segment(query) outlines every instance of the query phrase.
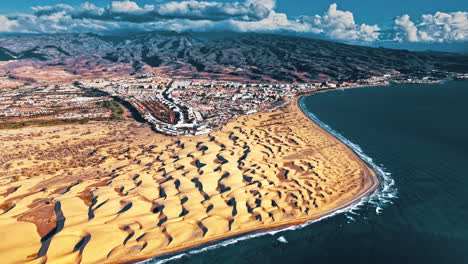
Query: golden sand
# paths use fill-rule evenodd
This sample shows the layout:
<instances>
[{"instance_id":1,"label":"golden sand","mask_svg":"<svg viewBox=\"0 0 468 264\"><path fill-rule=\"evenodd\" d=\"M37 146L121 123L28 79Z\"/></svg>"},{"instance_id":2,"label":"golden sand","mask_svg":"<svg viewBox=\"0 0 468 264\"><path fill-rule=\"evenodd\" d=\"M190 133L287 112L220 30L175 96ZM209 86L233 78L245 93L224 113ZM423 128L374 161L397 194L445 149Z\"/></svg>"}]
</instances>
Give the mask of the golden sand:
<instances>
[{"instance_id":1,"label":"golden sand","mask_svg":"<svg viewBox=\"0 0 468 264\"><path fill-rule=\"evenodd\" d=\"M374 189L378 182L374 174L350 149L309 120L295 103L282 109L240 117L220 130L204 136L172 138L154 134L148 128L129 121L92 123L78 126L62 126L0 131L0 259L4 263L119 263L139 260L192 247L205 243L257 230L284 227L320 217L352 202Z\"/></svg>"}]
</instances>

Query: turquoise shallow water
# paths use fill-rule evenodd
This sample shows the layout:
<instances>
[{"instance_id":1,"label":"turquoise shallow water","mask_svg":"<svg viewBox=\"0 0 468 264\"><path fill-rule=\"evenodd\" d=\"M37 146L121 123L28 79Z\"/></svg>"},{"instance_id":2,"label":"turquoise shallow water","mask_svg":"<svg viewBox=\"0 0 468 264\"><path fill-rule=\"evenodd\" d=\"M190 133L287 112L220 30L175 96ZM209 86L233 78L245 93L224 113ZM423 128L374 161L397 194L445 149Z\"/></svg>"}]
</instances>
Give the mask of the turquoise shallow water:
<instances>
[{"instance_id":1,"label":"turquoise shallow water","mask_svg":"<svg viewBox=\"0 0 468 264\"><path fill-rule=\"evenodd\" d=\"M385 191L381 191L380 196L350 212L339 214L298 229L272 233L236 242L230 241L204 249L171 256L170 263L362 263L468 263L468 82L460 81L434 85L395 85L388 87L372 87L329 92L301 98L303 108L355 144L378 165L391 175L394 185L389 192L391 199L384 199ZM289 243L281 243L277 240L282 235ZM164 259L157 259L150 262L157 263Z\"/></svg>"}]
</instances>

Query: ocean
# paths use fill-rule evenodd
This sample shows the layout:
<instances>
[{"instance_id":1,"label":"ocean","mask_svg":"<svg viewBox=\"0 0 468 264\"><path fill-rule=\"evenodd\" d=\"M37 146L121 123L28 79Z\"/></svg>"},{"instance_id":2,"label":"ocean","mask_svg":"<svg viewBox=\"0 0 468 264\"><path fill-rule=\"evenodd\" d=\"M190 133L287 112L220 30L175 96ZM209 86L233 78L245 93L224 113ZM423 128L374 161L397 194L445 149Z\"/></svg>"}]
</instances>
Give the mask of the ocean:
<instances>
[{"instance_id":1,"label":"ocean","mask_svg":"<svg viewBox=\"0 0 468 264\"><path fill-rule=\"evenodd\" d=\"M468 263L468 81L452 81L440 84L418 84L360 88L316 94L300 98L300 105L309 116L347 144L381 175L382 185L376 193L359 204L322 220L281 231L266 232L230 239L219 243L148 261L145 263L230 263L234 264L261 263L435 263Z\"/></svg>"}]
</instances>

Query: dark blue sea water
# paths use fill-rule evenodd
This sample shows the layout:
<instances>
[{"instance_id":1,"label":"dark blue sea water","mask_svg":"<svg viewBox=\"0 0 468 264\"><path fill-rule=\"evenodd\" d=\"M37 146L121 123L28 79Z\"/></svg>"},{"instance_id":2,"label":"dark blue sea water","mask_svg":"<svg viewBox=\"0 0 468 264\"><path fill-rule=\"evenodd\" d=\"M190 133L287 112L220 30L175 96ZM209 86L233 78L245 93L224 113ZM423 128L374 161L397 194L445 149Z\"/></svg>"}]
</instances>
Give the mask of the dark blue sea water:
<instances>
[{"instance_id":1,"label":"dark blue sea water","mask_svg":"<svg viewBox=\"0 0 468 264\"><path fill-rule=\"evenodd\" d=\"M468 82L455 82L433 85L395 85L387 87L371 87L329 92L303 97L300 102L304 109L343 136L342 140L349 144L354 143L368 156L373 158L372 164L376 164L386 172L383 188L369 201L365 201L358 209L333 216L298 229L272 233L236 242L232 240L210 248L186 252L172 257L169 263L246 263L438 263L468 263ZM289 243L280 243L277 239L283 236Z\"/></svg>"}]
</instances>

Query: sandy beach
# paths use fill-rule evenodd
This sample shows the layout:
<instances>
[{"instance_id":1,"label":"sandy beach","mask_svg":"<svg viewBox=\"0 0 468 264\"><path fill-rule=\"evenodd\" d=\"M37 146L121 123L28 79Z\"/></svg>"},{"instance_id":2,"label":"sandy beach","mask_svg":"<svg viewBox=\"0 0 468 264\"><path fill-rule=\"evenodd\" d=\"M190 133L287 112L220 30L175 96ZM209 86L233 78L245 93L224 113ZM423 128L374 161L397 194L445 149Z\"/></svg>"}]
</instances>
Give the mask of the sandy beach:
<instances>
[{"instance_id":1,"label":"sandy beach","mask_svg":"<svg viewBox=\"0 0 468 264\"><path fill-rule=\"evenodd\" d=\"M321 217L356 201L376 189L379 181L374 172L349 148L310 120L301 110L296 101L286 106L272 111L243 116L228 124L220 130L203 136L170 138L153 133L148 127L132 121L94 122L82 125L0 130L0 236L0 258L3 263L120 263L136 261L201 245L210 242L258 230L273 229L297 224Z\"/></svg>"}]
</instances>

